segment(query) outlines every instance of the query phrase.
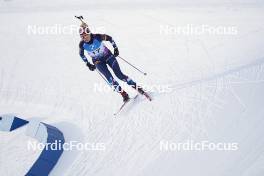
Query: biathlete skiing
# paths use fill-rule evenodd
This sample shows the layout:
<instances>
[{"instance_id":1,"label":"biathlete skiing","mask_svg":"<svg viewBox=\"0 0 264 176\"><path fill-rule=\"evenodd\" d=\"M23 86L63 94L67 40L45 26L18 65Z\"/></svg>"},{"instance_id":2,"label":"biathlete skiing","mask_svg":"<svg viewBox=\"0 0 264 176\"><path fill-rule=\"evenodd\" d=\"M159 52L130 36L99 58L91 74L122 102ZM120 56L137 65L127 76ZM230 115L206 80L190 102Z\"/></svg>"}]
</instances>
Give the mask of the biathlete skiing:
<instances>
[{"instance_id":1,"label":"biathlete skiing","mask_svg":"<svg viewBox=\"0 0 264 176\"><path fill-rule=\"evenodd\" d=\"M80 19L82 23L80 27L79 32L81 39L79 46L79 54L81 58L86 64L86 65L92 72L96 69L105 77L109 85L114 88L115 91L121 94L124 103L130 100L129 96L126 91L122 89L122 88L119 84L114 78L108 68L108 67L112 69L117 78L123 81L143 95L151 101L150 97L141 87L137 85L137 83L128 76L124 74L121 70L118 62L116 58L119 56L119 51L117 46L115 42L110 35L102 34L93 34L89 29L87 24L81 20L84 18L81 16L76 18ZM111 44L114 49L114 54L105 45L102 41L107 41L111 43ZM84 53L86 50L88 54L92 59L92 63L89 62Z\"/></svg>"}]
</instances>

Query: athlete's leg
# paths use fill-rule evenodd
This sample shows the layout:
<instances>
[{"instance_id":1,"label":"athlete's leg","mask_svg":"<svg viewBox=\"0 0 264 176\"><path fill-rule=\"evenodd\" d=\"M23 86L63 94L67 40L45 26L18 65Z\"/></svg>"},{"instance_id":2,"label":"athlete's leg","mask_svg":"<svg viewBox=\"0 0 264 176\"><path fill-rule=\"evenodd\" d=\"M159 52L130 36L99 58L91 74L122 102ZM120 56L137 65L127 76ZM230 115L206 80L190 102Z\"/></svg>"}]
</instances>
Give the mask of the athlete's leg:
<instances>
[{"instance_id":1,"label":"athlete's leg","mask_svg":"<svg viewBox=\"0 0 264 176\"><path fill-rule=\"evenodd\" d=\"M120 87L118 82L114 79L111 73L108 69L106 63L102 62L99 62L95 64L96 68L104 75L110 85L114 87L114 90L120 92L122 91L121 87Z\"/></svg>"},{"instance_id":2,"label":"athlete's leg","mask_svg":"<svg viewBox=\"0 0 264 176\"><path fill-rule=\"evenodd\" d=\"M106 61L109 66L111 67L115 74L119 79L124 81L133 88L137 90L140 94L145 94L145 92L142 87L137 85L136 82L135 82L130 78L124 74L123 74L115 57L114 56L110 56Z\"/></svg>"},{"instance_id":3,"label":"athlete's leg","mask_svg":"<svg viewBox=\"0 0 264 176\"><path fill-rule=\"evenodd\" d=\"M110 56L107 60L107 64L111 67L117 77L121 80L127 82L127 84L132 86L136 87L136 83L130 78L124 74L123 74L117 61L115 57L114 56Z\"/></svg>"}]
</instances>

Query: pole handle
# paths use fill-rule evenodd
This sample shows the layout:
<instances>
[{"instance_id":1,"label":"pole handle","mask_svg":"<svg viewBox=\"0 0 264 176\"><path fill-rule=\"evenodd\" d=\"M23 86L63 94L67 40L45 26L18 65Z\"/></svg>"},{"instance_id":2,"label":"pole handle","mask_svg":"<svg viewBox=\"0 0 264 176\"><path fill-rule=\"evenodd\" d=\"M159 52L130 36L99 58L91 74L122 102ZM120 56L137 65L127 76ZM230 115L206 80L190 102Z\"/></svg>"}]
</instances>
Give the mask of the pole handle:
<instances>
[{"instance_id":1,"label":"pole handle","mask_svg":"<svg viewBox=\"0 0 264 176\"><path fill-rule=\"evenodd\" d=\"M86 23L83 21L83 16L75 16L75 18L79 19L82 23Z\"/></svg>"}]
</instances>

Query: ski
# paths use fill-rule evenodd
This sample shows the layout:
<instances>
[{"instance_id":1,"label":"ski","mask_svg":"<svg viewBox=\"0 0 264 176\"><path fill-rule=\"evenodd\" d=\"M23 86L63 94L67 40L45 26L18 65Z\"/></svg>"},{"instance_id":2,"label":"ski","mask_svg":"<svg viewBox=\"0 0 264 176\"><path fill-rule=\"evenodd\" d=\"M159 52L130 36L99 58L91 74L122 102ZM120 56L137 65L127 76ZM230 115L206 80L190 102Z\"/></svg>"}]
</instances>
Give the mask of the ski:
<instances>
[{"instance_id":1,"label":"ski","mask_svg":"<svg viewBox=\"0 0 264 176\"><path fill-rule=\"evenodd\" d=\"M150 101L152 101L152 97L147 93L145 92L141 95L143 95Z\"/></svg>"},{"instance_id":2,"label":"ski","mask_svg":"<svg viewBox=\"0 0 264 176\"><path fill-rule=\"evenodd\" d=\"M152 98L146 91L139 87L140 88L136 88L132 87L137 90L138 93L144 96L150 101L152 101Z\"/></svg>"},{"instance_id":3,"label":"ski","mask_svg":"<svg viewBox=\"0 0 264 176\"><path fill-rule=\"evenodd\" d=\"M123 107L124 108L126 104L132 100L136 99L138 97L138 93L135 97L131 98L129 98L129 100L123 103L116 113L113 114L116 116L122 111Z\"/></svg>"}]
</instances>

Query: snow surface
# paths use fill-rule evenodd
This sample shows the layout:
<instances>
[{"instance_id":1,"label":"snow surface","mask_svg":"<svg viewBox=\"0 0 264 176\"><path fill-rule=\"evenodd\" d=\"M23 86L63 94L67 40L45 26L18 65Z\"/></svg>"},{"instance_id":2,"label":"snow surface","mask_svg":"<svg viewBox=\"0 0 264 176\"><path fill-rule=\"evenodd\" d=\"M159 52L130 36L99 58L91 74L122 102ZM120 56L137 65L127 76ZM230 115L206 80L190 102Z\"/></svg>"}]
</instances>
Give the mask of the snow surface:
<instances>
[{"instance_id":1,"label":"snow surface","mask_svg":"<svg viewBox=\"0 0 264 176\"><path fill-rule=\"evenodd\" d=\"M263 52L264 22L263 2L259 1L211 1L222 5L198 6L188 1L182 6L162 4L158 1L152 6L131 6L123 4L119 6L120 1L115 1L111 6L93 3L66 1L34 1L6 0L0 2L0 36L1 40L0 73L0 114L13 113L26 119L38 119L55 126L62 130L67 141L74 140L93 143L105 143L106 151L79 151L65 152L51 175L84 176L88 175L99 176L165 176L181 175L186 176L200 175L207 176L262 176L264 172L264 140L263 136L264 112L262 105L264 97L264 56ZM147 72L149 76L143 76L120 60L119 62L123 71L141 84L170 86L170 93L153 92L153 102L144 101L142 97L133 106L131 110L115 118L113 114L121 104L121 97L116 93L111 91L107 93L94 91L94 84L105 84L98 74L87 69L78 56L79 37L77 33L64 35L36 35L28 34L28 25L48 26L61 25L80 25L72 16L81 14L86 18L90 26L101 29L114 38L120 50L120 55ZM25 127L11 133L0 132L0 175L13 176L24 175L38 156L39 152L26 150L27 141L32 139L24 134ZM161 140L176 142L183 142L187 140L238 143L240 148L236 151L160 151ZM238 31L237 35L193 35L173 34L165 35L160 33L160 25L184 26L189 24L218 26L235 26ZM131 96L135 94L134 90L128 89ZM147 4L151 1L143 1Z\"/></svg>"}]
</instances>

